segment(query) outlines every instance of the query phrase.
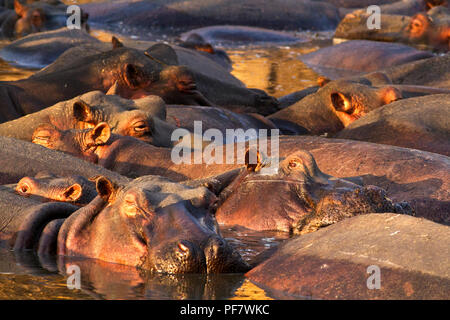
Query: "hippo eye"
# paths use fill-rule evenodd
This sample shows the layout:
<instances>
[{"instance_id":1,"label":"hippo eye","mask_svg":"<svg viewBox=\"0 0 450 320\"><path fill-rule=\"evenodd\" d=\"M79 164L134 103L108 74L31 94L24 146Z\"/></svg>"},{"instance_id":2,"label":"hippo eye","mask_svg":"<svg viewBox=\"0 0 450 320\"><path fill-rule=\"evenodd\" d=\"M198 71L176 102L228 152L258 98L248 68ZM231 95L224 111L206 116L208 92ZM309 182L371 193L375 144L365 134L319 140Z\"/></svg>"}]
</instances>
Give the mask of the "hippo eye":
<instances>
[{"instance_id":1,"label":"hippo eye","mask_svg":"<svg viewBox=\"0 0 450 320\"><path fill-rule=\"evenodd\" d=\"M129 217L134 217L141 212L140 208L137 205L135 196L131 194L129 194L125 196L125 197L123 205L123 210L125 214Z\"/></svg>"},{"instance_id":2,"label":"hippo eye","mask_svg":"<svg viewBox=\"0 0 450 320\"><path fill-rule=\"evenodd\" d=\"M297 168L301 166L302 165L302 161L299 159L294 159L290 161L288 165L290 169L291 168Z\"/></svg>"},{"instance_id":3,"label":"hippo eye","mask_svg":"<svg viewBox=\"0 0 450 320\"><path fill-rule=\"evenodd\" d=\"M150 129L145 121L139 121L133 124L133 128L135 132L142 132L147 131Z\"/></svg>"}]
</instances>

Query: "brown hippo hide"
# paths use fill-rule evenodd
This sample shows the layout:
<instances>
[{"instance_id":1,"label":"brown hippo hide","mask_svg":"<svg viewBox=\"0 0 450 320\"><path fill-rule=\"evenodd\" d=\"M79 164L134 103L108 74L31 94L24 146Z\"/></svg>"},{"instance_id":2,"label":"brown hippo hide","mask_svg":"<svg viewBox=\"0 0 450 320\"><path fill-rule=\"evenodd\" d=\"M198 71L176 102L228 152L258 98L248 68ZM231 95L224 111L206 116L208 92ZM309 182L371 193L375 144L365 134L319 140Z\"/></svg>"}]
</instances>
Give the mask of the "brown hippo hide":
<instances>
[{"instance_id":1,"label":"brown hippo hide","mask_svg":"<svg viewBox=\"0 0 450 320\"><path fill-rule=\"evenodd\" d=\"M450 77L448 76L450 73L450 54L446 54L430 58L416 61L384 69L380 72L365 75L366 78L370 79L373 77L380 78L380 73L385 75L390 83L405 85L418 85L439 88L450 89Z\"/></svg>"},{"instance_id":2,"label":"brown hippo hide","mask_svg":"<svg viewBox=\"0 0 450 320\"><path fill-rule=\"evenodd\" d=\"M282 131L286 121L305 128L313 134L319 135L326 133L336 133L355 120L363 116L370 111L401 98L401 92L398 90L389 86L377 87L373 87L353 81L345 80L336 80L326 84L316 92L305 97L298 102L273 114L268 117Z\"/></svg>"},{"instance_id":3,"label":"brown hippo hide","mask_svg":"<svg viewBox=\"0 0 450 320\"><path fill-rule=\"evenodd\" d=\"M323 75L333 79L365 72L377 71L391 66L395 66L417 60L433 57L431 53L418 50L402 44L390 43L384 43L375 41L359 40L353 40L332 46L323 48L303 56L301 56L301 60L316 71Z\"/></svg>"},{"instance_id":4,"label":"brown hippo hide","mask_svg":"<svg viewBox=\"0 0 450 320\"><path fill-rule=\"evenodd\" d=\"M378 109L371 112L364 117L353 122L343 130L335 135L336 138L358 140L391 145L428 151L450 156L450 94L440 94L400 100Z\"/></svg>"},{"instance_id":5,"label":"brown hippo hide","mask_svg":"<svg viewBox=\"0 0 450 320\"><path fill-rule=\"evenodd\" d=\"M102 175L121 182L128 181L128 179L116 173L107 170L102 167L73 157L56 151L47 149L32 143L10 138L0 137L0 148L1 152L0 163L0 184L7 184L16 183L22 178L26 176L34 177L41 172L47 172L62 177L73 175L79 175L87 178Z\"/></svg>"},{"instance_id":6,"label":"brown hippo hide","mask_svg":"<svg viewBox=\"0 0 450 320\"><path fill-rule=\"evenodd\" d=\"M284 243L272 257L246 274L250 280L267 291L273 297L284 299L293 298L334 299L447 299L450 292L450 253L448 244L450 240L450 228L424 219L389 213L363 215L347 219L313 233L301 236ZM376 290L375 269L379 271L380 287Z\"/></svg>"},{"instance_id":7,"label":"brown hippo hide","mask_svg":"<svg viewBox=\"0 0 450 320\"><path fill-rule=\"evenodd\" d=\"M27 141L31 141L33 132L39 125L46 124L54 126L62 130L77 128L87 128L92 127L101 122L107 122L114 133L133 136L146 142L160 146L171 147L170 136L172 131L175 127L164 122L166 115L166 107L164 101L156 96L149 96L134 100L124 99L115 95L106 95L99 91L94 91L76 97L70 100L60 102L43 110L0 124L0 135Z\"/></svg>"},{"instance_id":8,"label":"brown hippo hide","mask_svg":"<svg viewBox=\"0 0 450 320\"><path fill-rule=\"evenodd\" d=\"M123 185L117 185L102 176L96 179L96 188L99 195L86 206L78 210L65 220L58 233L57 254L62 256L87 257L134 267L157 273L175 274L180 273L241 273L249 270L248 264L244 262L238 252L231 248L220 235L213 215L216 196L205 187L192 187L175 183L165 178L154 176L141 177Z\"/></svg>"},{"instance_id":9,"label":"brown hippo hide","mask_svg":"<svg viewBox=\"0 0 450 320\"><path fill-rule=\"evenodd\" d=\"M37 199L43 202L51 201L68 202L82 206L88 204L97 194L95 187L95 182L87 179L81 176L72 175L67 177L58 177L54 175L45 173L41 173L34 177L24 177L16 184L14 188L17 193L22 196Z\"/></svg>"},{"instance_id":10,"label":"brown hippo hide","mask_svg":"<svg viewBox=\"0 0 450 320\"><path fill-rule=\"evenodd\" d=\"M387 198L385 190L372 186L362 187L344 179L340 179L327 175L320 171L313 157L309 152L300 150L288 155L278 166L276 171L264 172L266 162L257 154L259 161L255 164L248 163L246 168L220 195L221 200L216 215L217 221L221 224L231 226L237 225L254 230L278 230L288 232L292 234L305 234L352 216L374 212L385 212L412 213L411 209L407 203L396 204ZM250 159L251 151L245 157Z\"/></svg>"},{"instance_id":11,"label":"brown hippo hide","mask_svg":"<svg viewBox=\"0 0 450 320\"><path fill-rule=\"evenodd\" d=\"M194 132L194 122L197 121L201 122L202 130L202 134L209 129L216 129L222 132L225 139L227 129L235 130L236 129L242 129L245 131L249 129L255 129L257 134L259 129L265 129L270 131L270 129L276 129L276 126L269 120L257 114L245 114L235 113L228 110L215 107L189 106L181 106L169 105L167 108L167 122L175 126L188 129L189 131Z\"/></svg>"},{"instance_id":12,"label":"brown hippo hide","mask_svg":"<svg viewBox=\"0 0 450 320\"><path fill-rule=\"evenodd\" d=\"M393 201L408 201L418 216L423 216L438 222L449 223L449 165L449 157L423 151L357 141L306 136L286 136L280 138L279 154L282 158L298 150L306 150L311 152L323 172L338 177L348 177L361 176L365 185L373 185L385 189ZM226 151L222 146L189 155L190 163L173 163L171 156L171 149L155 147L131 137L109 137L102 123L96 129L50 134L48 130L38 141L48 147L64 150L84 159L95 160L106 168L131 177L152 174L165 176L177 181L189 179L199 179L223 173L243 166L245 162L245 149L248 144L240 143L234 145L232 161L228 161ZM85 150L79 141L93 141L94 136L94 142L91 149ZM266 143L271 157L271 143L262 139L261 143ZM206 158L211 155L213 163L206 163ZM97 147L95 142L96 138L100 138ZM221 158L222 164L216 163Z\"/></svg>"}]
</instances>

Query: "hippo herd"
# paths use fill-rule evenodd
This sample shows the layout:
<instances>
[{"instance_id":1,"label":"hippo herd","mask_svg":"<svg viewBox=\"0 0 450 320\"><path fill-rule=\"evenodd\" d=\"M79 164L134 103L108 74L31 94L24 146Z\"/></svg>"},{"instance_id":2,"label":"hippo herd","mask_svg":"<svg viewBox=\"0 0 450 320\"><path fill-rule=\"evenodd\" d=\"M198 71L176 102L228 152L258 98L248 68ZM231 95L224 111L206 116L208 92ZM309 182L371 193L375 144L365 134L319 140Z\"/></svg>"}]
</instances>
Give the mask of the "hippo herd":
<instances>
[{"instance_id":1,"label":"hippo herd","mask_svg":"<svg viewBox=\"0 0 450 320\"><path fill-rule=\"evenodd\" d=\"M57 0L0 0L0 35L10 42L0 50L0 57L14 65L39 69L25 80L0 81L0 247L34 252L41 257L86 258L130 267L154 274L242 274L276 298L448 298L450 291L450 89L450 12L447 0L332 0L166 1L96 2L81 5L81 29L66 29L67 5ZM338 43L298 57L319 75L317 85L277 98L260 89L249 88L232 74L232 62L220 45L294 45L312 41L306 36L285 30L333 30ZM286 232L289 240L249 261L221 234L225 227ZM214 130L226 138L229 130L255 131L257 136L195 142ZM381 268L383 290L368 290L366 269L373 264ZM381 29L367 29L368 5L378 5L381 10ZM103 42L92 35L94 29L109 30L114 36ZM181 148L190 162L175 162L172 157L176 148ZM137 41L126 34L148 34L147 40ZM212 155L215 161L196 161L201 153ZM224 153L224 149L234 151L230 160ZM159 35L169 35L170 42L160 40ZM173 138L181 128L183 135ZM262 135L263 130L277 134Z\"/></svg>"}]
</instances>

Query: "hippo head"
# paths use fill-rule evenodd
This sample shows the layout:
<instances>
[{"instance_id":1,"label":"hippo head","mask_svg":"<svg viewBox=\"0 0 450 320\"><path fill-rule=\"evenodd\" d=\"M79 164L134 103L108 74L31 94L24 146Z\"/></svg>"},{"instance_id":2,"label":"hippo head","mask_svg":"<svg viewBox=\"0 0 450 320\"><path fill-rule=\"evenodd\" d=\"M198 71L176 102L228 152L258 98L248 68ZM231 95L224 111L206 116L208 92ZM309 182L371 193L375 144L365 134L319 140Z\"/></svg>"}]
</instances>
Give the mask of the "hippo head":
<instances>
[{"instance_id":1,"label":"hippo head","mask_svg":"<svg viewBox=\"0 0 450 320\"><path fill-rule=\"evenodd\" d=\"M325 91L328 98L327 104L339 119L344 127L363 116L369 112L384 105L402 98L401 92L397 89L390 86L374 87L358 83L345 80L335 80L337 81L323 82L322 83L324 87L321 90Z\"/></svg>"},{"instance_id":2,"label":"hippo head","mask_svg":"<svg viewBox=\"0 0 450 320\"><path fill-rule=\"evenodd\" d=\"M103 177L99 177L96 182L96 188L99 195L89 204L70 216L63 224L58 235L58 254L68 256L84 256L110 262L137 267L155 272L171 273L213 273L244 272L248 270L248 266L237 252L220 236L214 216L216 196L205 187L191 187L175 183L159 176L146 176L137 179L123 186L118 186Z\"/></svg>"},{"instance_id":3,"label":"hippo head","mask_svg":"<svg viewBox=\"0 0 450 320\"><path fill-rule=\"evenodd\" d=\"M19 17L15 25L14 33L16 37L23 37L29 34L39 32L44 30L46 18L45 12L42 8L36 7L32 5L27 6L21 4L19 0L14 0L14 9L18 17Z\"/></svg>"},{"instance_id":4,"label":"hippo head","mask_svg":"<svg viewBox=\"0 0 450 320\"><path fill-rule=\"evenodd\" d=\"M345 179L334 178L321 172L318 167L312 155L306 151L299 151L292 154L279 163L278 173L268 174L262 174L260 169L264 166L264 159L258 154L256 165L247 164L247 169L219 194L221 199L216 215L217 220L220 224L237 225L256 230L279 230L297 234L307 233L337 222L345 218L361 214L375 212L402 212L403 208L387 198L384 190L373 186L363 187Z\"/></svg>"},{"instance_id":5,"label":"hippo head","mask_svg":"<svg viewBox=\"0 0 450 320\"><path fill-rule=\"evenodd\" d=\"M94 182L80 176L58 177L44 172L33 177L24 177L18 182L15 190L20 195L27 197L40 198L38 199L44 202L50 201L69 202L78 205L86 205L97 195Z\"/></svg>"},{"instance_id":6,"label":"hippo head","mask_svg":"<svg viewBox=\"0 0 450 320\"><path fill-rule=\"evenodd\" d=\"M112 132L120 135L131 136L156 146L171 147L170 136L173 128L164 121L166 117L166 106L163 100L159 97L153 95L134 100L128 100L116 95L106 95L99 91L95 91L83 95L76 99L72 104L70 112L73 116L74 128L82 129L91 128L102 122L108 122Z\"/></svg>"},{"instance_id":7,"label":"hippo head","mask_svg":"<svg viewBox=\"0 0 450 320\"><path fill-rule=\"evenodd\" d=\"M111 70L109 74L105 74L105 78L103 84L110 94L115 94L128 99L136 99L151 95L156 95L160 97L168 104L201 105L207 106L212 104L197 90L195 79L193 75L187 67L178 65L178 58L176 52L170 46L160 43L152 46L144 52L137 50L119 46L114 49L110 52L105 53L110 59Z\"/></svg>"}]
</instances>

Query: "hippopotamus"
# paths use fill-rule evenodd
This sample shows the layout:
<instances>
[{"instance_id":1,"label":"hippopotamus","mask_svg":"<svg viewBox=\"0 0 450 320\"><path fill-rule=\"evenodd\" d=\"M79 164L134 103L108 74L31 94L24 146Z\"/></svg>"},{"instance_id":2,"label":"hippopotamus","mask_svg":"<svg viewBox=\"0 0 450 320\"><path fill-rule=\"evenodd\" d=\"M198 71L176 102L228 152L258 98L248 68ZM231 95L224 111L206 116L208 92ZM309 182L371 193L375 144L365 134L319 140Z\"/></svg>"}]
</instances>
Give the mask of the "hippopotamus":
<instances>
[{"instance_id":1,"label":"hippopotamus","mask_svg":"<svg viewBox=\"0 0 450 320\"><path fill-rule=\"evenodd\" d=\"M316 51L299 57L306 65L322 75L334 79L343 77L356 75L367 72L371 72L390 67L422 59L434 57L434 55L428 52L418 50L403 44L389 43L385 43L377 41L359 40L352 40L332 46L323 48Z\"/></svg>"},{"instance_id":2,"label":"hippopotamus","mask_svg":"<svg viewBox=\"0 0 450 320\"><path fill-rule=\"evenodd\" d=\"M260 138L257 143L268 146L267 153L272 157L284 157L299 149L304 149L312 153L323 172L338 177L350 177L361 176L365 185L375 185L389 191L390 198L397 202L405 201L410 204L418 216L423 216L438 222L449 223L449 180L450 165L448 157L438 154L392 146L358 141L306 136L282 136L274 140L279 142L279 153L272 154L273 137L266 141ZM180 150L156 147L131 137L109 135L110 137L105 144L100 139L106 140L108 131L105 124L99 124L97 129L77 130L62 132L49 128L42 128L42 134L36 131L36 142L51 148L67 152L86 160L94 161L108 169L130 177L136 177L149 174L165 176L175 181L182 181L192 179L200 179L229 172L232 177L238 171L243 170L245 163L245 149L256 140L231 144L232 155L226 146L217 146L213 143L205 147L203 152L192 152L187 154L187 159L183 156L178 158ZM99 137L97 144L86 150L84 141L92 140L89 136ZM330 163L329 159L335 159Z\"/></svg>"},{"instance_id":3,"label":"hippopotamus","mask_svg":"<svg viewBox=\"0 0 450 320\"><path fill-rule=\"evenodd\" d=\"M421 12L425 12L437 6L443 6L447 5L447 0L397 0L390 3L380 4L380 12L384 14L402 15L407 16L412 16L416 14ZM357 6L365 9L363 9L352 12L354 14L362 13L369 5L373 5L374 3L364 6Z\"/></svg>"},{"instance_id":4,"label":"hippopotamus","mask_svg":"<svg viewBox=\"0 0 450 320\"><path fill-rule=\"evenodd\" d=\"M28 1L14 0L14 10L8 9L2 12L0 18L2 36L11 39L20 38L33 33L50 30L53 30L67 26L67 10L68 6L59 1L53 1L53 4L48 1ZM82 9L80 20L82 29L89 30L89 27L87 23L88 15Z\"/></svg>"},{"instance_id":5,"label":"hippopotamus","mask_svg":"<svg viewBox=\"0 0 450 320\"><path fill-rule=\"evenodd\" d=\"M232 0L225 2L214 0L202 1L191 0L187 1L171 1L167 3L159 3L144 1L127 1L119 3L95 3L85 4L81 6L89 15L90 21L106 27L120 23L119 28L124 29L121 33L132 30L134 34L147 34L149 30L156 31L173 32L173 29L186 31L191 29L213 25L245 25L255 27L261 27L279 30L295 30L302 29L329 30L335 28L339 20L339 13L337 8L331 4L306 0L269 1L265 0L254 0L248 1L243 5L242 1Z\"/></svg>"},{"instance_id":6,"label":"hippopotamus","mask_svg":"<svg viewBox=\"0 0 450 320\"><path fill-rule=\"evenodd\" d=\"M88 205L97 195L94 178L97 177L91 177L91 180L79 175L72 175L65 177L60 177L44 172L32 177L24 177L15 185L14 189L19 195L36 199L38 199L43 202L55 201L62 202L68 202L80 206Z\"/></svg>"},{"instance_id":7,"label":"hippopotamus","mask_svg":"<svg viewBox=\"0 0 450 320\"><path fill-rule=\"evenodd\" d=\"M413 43L425 43L430 45L434 48L447 52L450 50L450 10L442 6L438 6L430 10L426 13L419 13L413 16L408 26L405 31L410 42Z\"/></svg>"},{"instance_id":8,"label":"hippopotamus","mask_svg":"<svg viewBox=\"0 0 450 320\"><path fill-rule=\"evenodd\" d=\"M95 90L107 92L113 87L113 93L128 99L135 99L150 95L159 95L167 104L209 105L214 104L224 107L247 107L258 113L268 114L277 110L278 102L261 90L251 90L239 84L234 85L228 82L210 78L201 73L197 73L184 66L179 66L176 52L168 45L156 44L144 52L136 49L121 47L101 53L80 58L75 60L69 55L70 49L52 64L28 79L1 83L0 87L5 96L0 105L2 109L14 109L23 114L34 112L63 100L67 100L84 93ZM41 92L46 87L46 93Z\"/></svg>"},{"instance_id":9,"label":"hippopotamus","mask_svg":"<svg viewBox=\"0 0 450 320\"><path fill-rule=\"evenodd\" d=\"M213 47L213 45L205 40L204 38L196 33L192 33L187 36L181 36L180 43L178 44L180 47L192 49L204 54L207 57L211 59L219 64L227 70L230 71L232 70L232 62L225 50L220 49Z\"/></svg>"},{"instance_id":10,"label":"hippopotamus","mask_svg":"<svg viewBox=\"0 0 450 320\"><path fill-rule=\"evenodd\" d=\"M14 65L27 68L40 69L45 67L55 61L62 53L71 48L81 45L91 45L100 44L100 41L93 37L83 30L75 29L69 29L65 27L56 30L41 32L36 34L32 34L16 40L0 49L0 58Z\"/></svg>"},{"instance_id":11,"label":"hippopotamus","mask_svg":"<svg viewBox=\"0 0 450 320\"><path fill-rule=\"evenodd\" d=\"M273 114L268 117L283 133L283 127L289 132L291 124L301 126L313 134L319 135L327 133L335 133L341 130L355 120L363 116L372 110L399 99L402 97L401 91L391 86L374 87L348 80L336 80L329 82L324 82L322 87L315 93L308 95L296 103Z\"/></svg>"},{"instance_id":12,"label":"hippopotamus","mask_svg":"<svg viewBox=\"0 0 450 320\"><path fill-rule=\"evenodd\" d=\"M446 299L450 290L450 271L449 255L450 227L415 217L390 213L374 213L349 218L313 233L300 236L283 243L271 257L245 274L251 281L268 292L269 296L280 299L440 299Z\"/></svg>"},{"instance_id":13,"label":"hippopotamus","mask_svg":"<svg viewBox=\"0 0 450 320\"><path fill-rule=\"evenodd\" d=\"M35 249L41 254L56 252L60 256L86 257L139 268L155 273L241 273L249 270L249 266L233 248L220 236L213 214L215 195L204 187L190 187L181 185L160 177L143 177L120 186L100 175L96 180L96 188L98 196L87 205L75 211L72 205L65 203L49 203L17 210L18 204L11 203L8 198L0 204L3 208L1 239L16 250L25 249ZM72 211L68 218L67 211Z\"/></svg>"},{"instance_id":14,"label":"hippopotamus","mask_svg":"<svg viewBox=\"0 0 450 320\"><path fill-rule=\"evenodd\" d=\"M108 123L102 122L92 128L84 129L60 130L53 126L47 124L37 127L32 137L32 142L53 150L61 151L84 160L98 164L108 169L131 178L147 175L159 175L167 177L175 181L181 181L191 179L201 179L243 166L243 162L239 164L231 163L227 165L223 159L221 163L206 164L202 162L203 151L197 152L191 149L192 143L186 142L187 146L180 147L178 152L182 153L187 152L191 163L187 164L183 162L177 163L173 161L173 149L155 146L144 142L133 137L112 134ZM196 148L195 141L192 148Z\"/></svg>"},{"instance_id":15,"label":"hippopotamus","mask_svg":"<svg viewBox=\"0 0 450 320\"><path fill-rule=\"evenodd\" d=\"M395 66L382 70L375 75L379 78L379 73L383 74L388 78L390 83L405 85L416 85L450 89L450 80L448 76L450 69L450 54L440 55L432 58L420 60L404 64L399 66ZM364 76L370 78L370 73Z\"/></svg>"},{"instance_id":16,"label":"hippopotamus","mask_svg":"<svg viewBox=\"0 0 450 320\"><path fill-rule=\"evenodd\" d=\"M448 9L442 6L438 6L433 8L426 13L418 13L412 17L403 15L389 14L381 14L381 19L383 26L379 29L367 29L367 20L369 16L366 12L358 12L349 14L345 16L336 29L335 38L344 39L361 39L382 41L395 42L401 42L423 48L447 52L449 50L448 43L449 22L448 13Z\"/></svg>"},{"instance_id":17,"label":"hippopotamus","mask_svg":"<svg viewBox=\"0 0 450 320\"><path fill-rule=\"evenodd\" d=\"M166 114L166 106L163 100L156 96L149 96L134 100L124 99L116 95L109 95L99 91L92 91L69 100L60 102L46 109L0 124L0 135L28 141L30 142L34 131L39 125L48 124L63 130L92 127L101 122L108 122L113 133L132 136L151 144L168 147L173 145L170 139L172 132L176 127L165 122Z\"/></svg>"},{"instance_id":18,"label":"hippopotamus","mask_svg":"<svg viewBox=\"0 0 450 320\"><path fill-rule=\"evenodd\" d=\"M271 129L277 129L277 127L268 119L258 114L253 114L235 113L229 110L215 107L189 106L167 105L167 122L177 127L188 129L191 132L195 132L195 121L201 122L201 132L202 136L207 130L212 129L219 130L225 139L227 130L234 130L241 129L245 131L255 128L257 136L259 129L263 129L268 130L269 135Z\"/></svg>"},{"instance_id":19,"label":"hippopotamus","mask_svg":"<svg viewBox=\"0 0 450 320\"><path fill-rule=\"evenodd\" d=\"M0 184L11 184L16 183L25 176L33 177L43 172L49 173L61 177L65 177L73 175L79 175L85 178L89 178L102 175L119 182L126 183L129 179L116 173L99 166L56 151L47 149L33 143L0 136L0 147L2 151L2 155L0 158Z\"/></svg>"},{"instance_id":20,"label":"hippopotamus","mask_svg":"<svg viewBox=\"0 0 450 320\"><path fill-rule=\"evenodd\" d=\"M220 194L220 200L216 214L217 221L221 224L228 225L237 225L256 230L278 230L288 232L292 234L303 234L312 232L352 216L374 212L387 212L412 213L412 210L407 203L395 204L386 196L385 190L372 186L362 187L344 179L340 179L327 175L320 171L312 155L308 151L299 150L288 156L280 162L278 168L270 174L261 174L261 169L266 165L259 155L257 164L247 164L247 168Z\"/></svg>"},{"instance_id":21,"label":"hippopotamus","mask_svg":"<svg viewBox=\"0 0 450 320\"><path fill-rule=\"evenodd\" d=\"M195 29L185 33L181 34L181 39L183 40L192 38L192 36L198 36L212 44L219 44L223 45L230 44L236 45L237 44L263 44L267 43L288 44L292 44L305 41L307 40L295 36L285 32L271 30L262 28L243 26L217 25L219 26L211 26Z\"/></svg>"},{"instance_id":22,"label":"hippopotamus","mask_svg":"<svg viewBox=\"0 0 450 320\"><path fill-rule=\"evenodd\" d=\"M341 139L348 139L359 140L392 145L428 151L450 156L450 125L449 121L450 113L450 94L438 94L401 100L375 110L364 117L355 121L334 136Z\"/></svg>"}]
</instances>

